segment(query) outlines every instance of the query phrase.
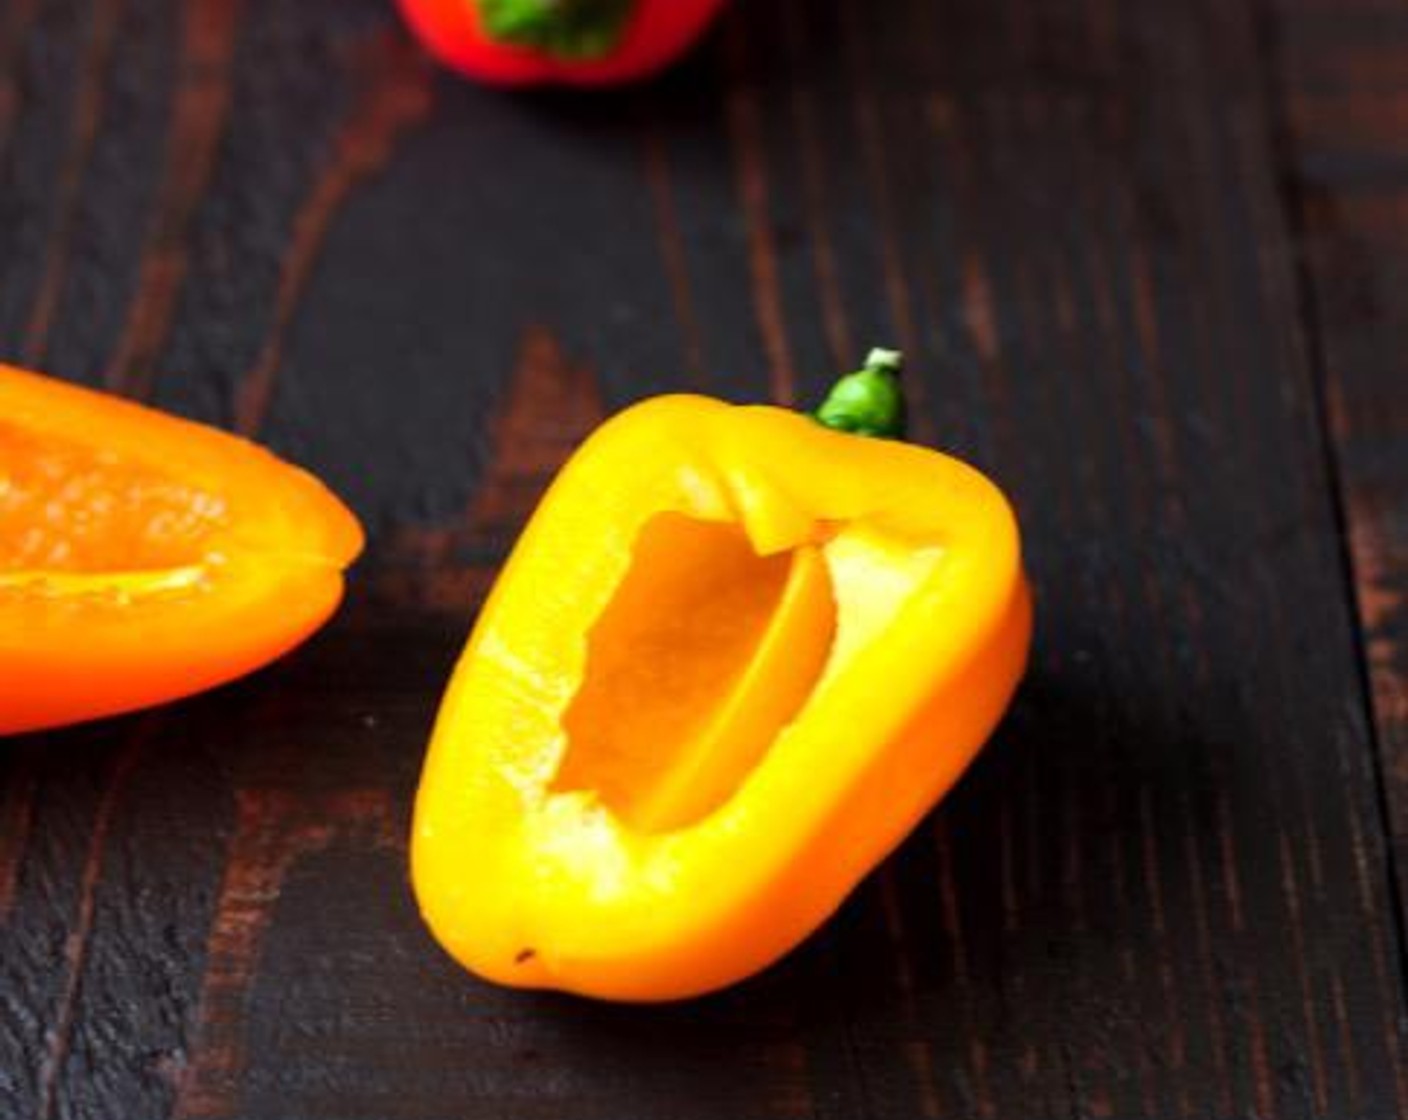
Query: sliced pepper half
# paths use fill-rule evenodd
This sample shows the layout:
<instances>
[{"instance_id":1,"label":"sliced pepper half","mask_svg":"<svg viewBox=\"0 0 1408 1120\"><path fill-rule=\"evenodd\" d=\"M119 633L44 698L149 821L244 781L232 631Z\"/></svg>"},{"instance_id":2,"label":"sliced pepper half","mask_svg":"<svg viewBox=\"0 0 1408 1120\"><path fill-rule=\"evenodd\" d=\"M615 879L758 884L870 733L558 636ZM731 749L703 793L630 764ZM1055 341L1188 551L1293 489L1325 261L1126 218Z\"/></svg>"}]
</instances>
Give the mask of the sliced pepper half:
<instances>
[{"instance_id":1,"label":"sliced pepper half","mask_svg":"<svg viewBox=\"0 0 1408 1120\"><path fill-rule=\"evenodd\" d=\"M343 595L343 571L362 549L362 531L354 516L318 480L246 441L115 397L0 365L0 735L64 725L171 700L237 678L293 648L327 619Z\"/></svg>"},{"instance_id":2,"label":"sliced pepper half","mask_svg":"<svg viewBox=\"0 0 1408 1120\"><path fill-rule=\"evenodd\" d=\"M412 847L413 880L426 921L450 953L476 974L510 986L557 988L605 998L646 1002L697 995L737 981L776 960L822 922L955 782L1000 719L1026 663L1032 615L1014 515L1000 491L976 470L930 449L837 431L778 407L730 405L697 396L666 396L634 406L598 429L560 474L526 529L484 609L444 699L417 799Z\"/></svg>"}]
</instances>

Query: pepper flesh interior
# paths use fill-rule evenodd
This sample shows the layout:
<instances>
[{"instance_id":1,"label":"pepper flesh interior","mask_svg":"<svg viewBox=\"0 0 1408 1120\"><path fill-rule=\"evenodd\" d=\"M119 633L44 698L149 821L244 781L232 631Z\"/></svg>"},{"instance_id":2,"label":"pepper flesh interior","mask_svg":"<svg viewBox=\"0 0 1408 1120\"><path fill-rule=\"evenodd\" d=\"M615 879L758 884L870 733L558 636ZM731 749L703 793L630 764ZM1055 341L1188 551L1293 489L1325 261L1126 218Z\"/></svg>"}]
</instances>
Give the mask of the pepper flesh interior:
<instances>
[{"instance_id":1,"label":"pepper flesh interior","mask_svg":"<svg viewBox=\"0 0 1408 1120\"><path fill-rule=\"evenodd\" d=\"M812 693L831 652L838 620L827 566L817 546L806 545L771 556L759 556L740 527L663 512L647 522L640 533L626 577L589 635L585 678L562 719L569 745L551 789L555 792L592 790L605 806L638 833L662 832L687 826L725 804Z\"/></svg>"},{"instance_id":2,"label":"pepper flesh interior","mask_svg":"<svg viewBox=\"0 0 1408 1120\"><path fill-rule=\"evenodd\" d=\"M109 452L45 435L41 437L0 421L0 586L131 584L130 590L169 590L191 585L207 555L210 537L221 528L227 513L223 499L152 467L127 461Z\"/></svg>"}]
</instances>

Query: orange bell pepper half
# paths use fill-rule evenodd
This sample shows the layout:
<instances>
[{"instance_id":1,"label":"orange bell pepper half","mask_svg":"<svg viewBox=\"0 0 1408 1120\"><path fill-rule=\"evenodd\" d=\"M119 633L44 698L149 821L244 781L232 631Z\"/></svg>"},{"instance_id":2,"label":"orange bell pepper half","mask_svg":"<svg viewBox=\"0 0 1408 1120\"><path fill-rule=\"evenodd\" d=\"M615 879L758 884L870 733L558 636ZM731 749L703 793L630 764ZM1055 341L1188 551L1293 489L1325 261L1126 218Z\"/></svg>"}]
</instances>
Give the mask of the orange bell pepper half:
<instances>
[{"instance_id":1,"label":"orange bell pepper half","mask_svg":"<svg viewBox=\"0 0 1408 1120\"><path fill-rule=\"evenodd\" d=\"M898 356L880 351L864 372L843 380L816 420L774 407L737 407L697 396L664 396L632 407L597 430L562 471L526 529L483 610L443 702L418 793L412 843L412 877L427 924L452 955L479 975L510 986L557 988L609 999L652 1001L698 995L744 978L777 959L821 923L955 782L999 721L1026 664L1032 614L1014 514L999 489L975 470L935 451L860 433L891 434L902 413L893 375Z\"/></svg>"},{"instance_id":2,"label":"orange bell pepper half","mask_svg":"<svg viewBox=\"0 0 1408 1120\"><path fill-rule=\"evenodd\" d=\"M313 477L239 438L116 398L0 365L0 735L73 723L169 701L235 678L273 659L300 642L328 618L342 597L343 571L362 548L362 533L354 516Z\"/></svg>"}]
</instances>

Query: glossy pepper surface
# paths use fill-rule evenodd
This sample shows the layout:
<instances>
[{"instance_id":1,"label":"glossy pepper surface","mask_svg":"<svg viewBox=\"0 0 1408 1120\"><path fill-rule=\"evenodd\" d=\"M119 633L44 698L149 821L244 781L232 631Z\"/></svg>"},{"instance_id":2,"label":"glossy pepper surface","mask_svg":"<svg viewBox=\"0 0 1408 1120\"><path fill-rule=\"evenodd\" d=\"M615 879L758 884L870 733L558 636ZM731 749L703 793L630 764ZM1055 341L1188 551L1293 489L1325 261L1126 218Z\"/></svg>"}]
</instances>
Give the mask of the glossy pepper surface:
<instances>
[{"instance_id":1,"label":"glossy pepper surface","mask_svg":"<svg viewBox=\"0 0 1408 1120\"><path fill-rule=\"evenodd\" d=\"M604 86L637 80L658 73L689 48L723 8L727 0L399 0L406 20L429 50L447 65L480 81L503 86L549 85Z\"/></svg>"},{"instance_id":2,"label":"glossy pepper surface","mask_svg":"<svg viewBox=\"0 0 1408 1120\"><path fill-rule=\"evenodd\" d=\"M50 727L123 712L183 696L239 676L290 649L326 619L342 597L342 571L361 549L362 533L354 517L313 477L241 439L97 392L0 365L0 734Z\"/></svg>"},{"instance_id":3,"label":"glossy pepper surface","mask_svg":"<svg viewBox=\"0 0 1408 1120\"><path fill-rule=\"evenodd\" d=\"M442 705L417 799L412 850L413 880L431 930L461 963L492 981L640 1002L685 997L725 986L771 963L817 926L958 778L1003 713L1025 664L1032 620L1014 515L997 487L953 458L900 442L844 433L779 407L737 407L698 396L666 396L631 407L598 430L564 468L530 522L483 611ZM858 411L847 402L846 379L821 413L844 429L889 430L901 419L892 403Z\"/></svg>"}]
</instances>

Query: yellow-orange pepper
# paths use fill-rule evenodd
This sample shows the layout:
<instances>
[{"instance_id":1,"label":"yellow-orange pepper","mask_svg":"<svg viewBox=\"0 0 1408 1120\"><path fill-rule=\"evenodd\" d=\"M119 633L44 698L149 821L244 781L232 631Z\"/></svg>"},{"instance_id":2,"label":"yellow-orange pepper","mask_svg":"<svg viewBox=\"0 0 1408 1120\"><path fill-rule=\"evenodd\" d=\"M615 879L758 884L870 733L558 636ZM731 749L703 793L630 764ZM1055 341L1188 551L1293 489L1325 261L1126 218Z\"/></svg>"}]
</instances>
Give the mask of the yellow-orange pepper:
<instances>
[{"instance_id":1,"label":"yellow-orange pepper","mask_svg":"<svg viewBox=\"0 0 1408 1120\"><path fill-rule=\"evenodd\" d=\"M362 549L363 532L354 515L316 479L243 439L102 393L0 364L0 736L96 719L183 697L239 677L292 649L326 621L343 597L345 569Z\"/></svg>"},{"instance_id":2,"label":"yellow-orange pepper","mask_svg":"<svg viewBox=\"0 0 1408 1120\"><path fill-rule=\"evenodd\" d=\"M642 1002L692 996L732 983L773 962L819 925L953 784L998 722L1025 665L1032 620L1015 519L1001 492L977 471L930 449L842 432L777 407L737 407L699 396L664 396L632 407L600 428L562 471L526 530L483 611L443 703L417 799L412 850L413 879L424 916L441 943L470 970L500 983ZM827 420L855 430L843 385ZM862 377L886 375L884 351Z\"/></svg>"}]
</instances>

